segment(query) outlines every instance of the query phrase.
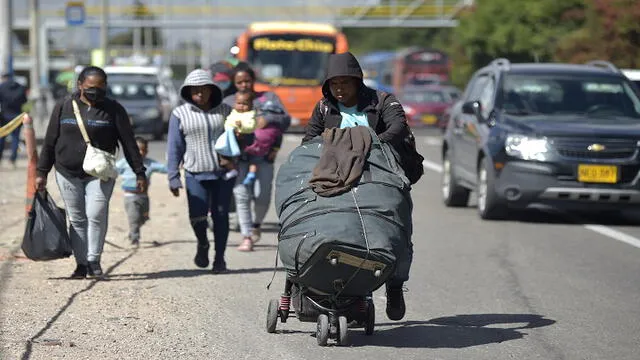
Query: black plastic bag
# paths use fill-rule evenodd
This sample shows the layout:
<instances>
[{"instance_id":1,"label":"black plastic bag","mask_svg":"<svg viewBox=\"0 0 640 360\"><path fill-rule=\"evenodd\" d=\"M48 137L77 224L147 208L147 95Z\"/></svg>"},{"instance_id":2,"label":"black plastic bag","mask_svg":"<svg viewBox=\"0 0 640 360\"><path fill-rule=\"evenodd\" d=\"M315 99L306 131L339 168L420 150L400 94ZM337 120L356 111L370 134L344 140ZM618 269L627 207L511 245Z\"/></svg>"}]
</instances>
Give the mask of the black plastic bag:
<instances>
[{"instance_id":1,"label":"black plastic bag","mask_svg":"<svg viewBox=\"0 0 640 360\"><path fill-rule=\"evenodd\" d=\"M66 258L72 255L71 242L67 231L65 210L57 206L53 199L45 191L44 193L36 192L34 195L32 207L27 219L25 232L23 237L22 250L27 258L37 261L44 261Z\"/></svg>"}]
</instances>

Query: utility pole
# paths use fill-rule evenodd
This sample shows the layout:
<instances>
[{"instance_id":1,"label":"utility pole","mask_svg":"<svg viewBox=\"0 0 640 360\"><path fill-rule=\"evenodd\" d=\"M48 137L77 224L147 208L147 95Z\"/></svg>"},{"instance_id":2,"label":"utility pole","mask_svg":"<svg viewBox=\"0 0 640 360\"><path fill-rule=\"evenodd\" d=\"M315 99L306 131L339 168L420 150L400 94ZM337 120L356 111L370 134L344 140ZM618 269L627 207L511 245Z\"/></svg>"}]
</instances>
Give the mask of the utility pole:
<instances>
[{"instance_id":1,"label":"utility pole","mask_svg":"<svg viewBox=\"0 0 640 360\"><path fill-rule=\"evenodd\" d=\"M102 0L101 25L100 30L102 54L103 57L102 66L106 66L109 59L108 50L109 52L108 45L108 32L109 10L109 0Z\"/></svg>"},{"instance_id":2,"label":"utility pole","mask_svg":"<svg viewBox=\"0 0 640 360\"><path fill-rule=\"evenodd\" d=\"M0 9L4 9L0 15L0 71L4 73L13 73L12 58L12 13L11 0L0 0Z\"/></svg>"},{"instance_id":3,"label":"utility pole","mask_svg":"<svg viewBox=\"0 0 640 360\"><path fill-rule=\"evenodd\" d=\"M43 102L41 98L41 86L46 85L47 84L40 84L40 60L41 60L39 52L40 37L39 22L39 0L29 0L30 27L29 32L29 42L31 62L30 77L30 86L31 90L30 95L31 99L35 101L34 112L34 118L41 121L42 108Z\"/></svg>"}]
</instances>

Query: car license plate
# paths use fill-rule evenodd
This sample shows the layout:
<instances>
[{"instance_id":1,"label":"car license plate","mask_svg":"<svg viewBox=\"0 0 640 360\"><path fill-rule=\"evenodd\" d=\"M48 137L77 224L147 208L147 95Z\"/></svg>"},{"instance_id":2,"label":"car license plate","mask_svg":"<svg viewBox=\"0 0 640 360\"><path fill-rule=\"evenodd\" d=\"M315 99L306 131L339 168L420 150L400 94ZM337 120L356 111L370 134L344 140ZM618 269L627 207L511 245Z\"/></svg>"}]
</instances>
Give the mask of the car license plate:
<instances>
[{"instance_id":1,"label":"car license plate","mask_svg":"<svg viewBox=\"0 0 640 360\"><path fill-rule=\"evenodd\" d=\"M591 165L579 164L578 167L578 181L582 182L595 183L617 183L618 179L618 167L609 165Z\"/></svg>"},{"instance_id":2,"label":"car license plate","mask_svg":"<svg viewBox=\"0 0 640 360\"><path fill-rule=\"evenodd\" d=\"M424 124L433 125L437 123L437 117L433 115L423 115L422 117L422 121Z\"/></svg>"}]
</instances>

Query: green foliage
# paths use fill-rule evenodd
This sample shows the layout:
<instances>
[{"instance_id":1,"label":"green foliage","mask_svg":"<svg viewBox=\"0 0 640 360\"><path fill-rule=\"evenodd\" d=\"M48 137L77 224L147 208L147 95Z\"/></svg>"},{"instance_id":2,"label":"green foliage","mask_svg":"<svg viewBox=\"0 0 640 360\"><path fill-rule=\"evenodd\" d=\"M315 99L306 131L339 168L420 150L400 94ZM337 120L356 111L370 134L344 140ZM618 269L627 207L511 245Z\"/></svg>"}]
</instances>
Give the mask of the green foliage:
<instances>
[{"instance_id":1,"label":"green foliage","mask_svg":"<svg viewBox=\"0 0 640 360\"><path fill-rule=\"evenodd\" d=\"M505 57L514 62L542 62L555 61L579 63L597 59L610 61L622 68L640 68L640 0L476 0L473 8L469 8L458 15L459 26L453 29L423 29L401 28L366 29L345 29L353 52L357 55L374 50L392 50L410 46L434 47L449 53L453 63L452 81L459 86L464 86L473 72L498 57Z\"/></svg>"},{"instance_id":2,"label":"green foliage","mask_svg":"<svg viewBox=\"0 0 640 360\"><path fill-rule=\"evenodd\" d=\"M585 22L585 26L570 33L560 42L555 56L558 60L570 62L583 62L589 60L600 59L610 61L620 67L627 68L640 68L640 7L640 2L633 0L593 0L585 11L579 14Z\"/></svg>"},{"instance_id":3,"label":"green foliage","mask_svg":"<svg viewBox=\"0 0 640 360\"><path fill-rule=\"evenodd\" d=\"M477 0L475 8L462 14L459 20L459 25L453 32L453 42L448 49L452 56L454 72L453 77L457 83L465 82L472 73L495 58L504 57L514 62L542 62L554 60L555 50L560 39L568 33L579 28L584 21L581 17L572 17L567 15L584 8L584 0L526 0L517 2L509 0Z\"/></svg>"},{"instance_id":4,"label":"green foliage","mask_svg":"<svg viewBox=\"0 0 640 360\"><path fill-rule=\"evenodd\" d=\"M356 55L375 50L391 50L409 46L434 47L448 52L453 62L452 82L462 87L474 71L498 57L505 57L514 62L553 61L556 45L563 35L579 28L585 20L579 16L570 17L565 16L568 12L583 9L585 0L522 0L518 1L508 0L476 0L475 7L459 14L459 26L453 29L424 29L402 28L368 29L345 29L352 50Z\"/></svg>"}]
</instances>

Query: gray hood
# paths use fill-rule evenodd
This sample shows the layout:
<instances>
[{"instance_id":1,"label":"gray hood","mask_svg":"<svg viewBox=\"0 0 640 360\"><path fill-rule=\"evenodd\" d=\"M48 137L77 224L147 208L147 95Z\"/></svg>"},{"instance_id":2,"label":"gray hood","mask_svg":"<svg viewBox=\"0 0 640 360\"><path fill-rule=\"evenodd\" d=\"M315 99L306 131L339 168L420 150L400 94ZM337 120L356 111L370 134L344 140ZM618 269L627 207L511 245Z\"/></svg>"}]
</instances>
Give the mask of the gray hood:
<instances>
[{"instance_id":1,"label":"gray hood","mask_svg":"<svg viewBox=\"0 0 640 360\"><path fill-rule=\"evenodd\" d=\"M210 86L212 89L211 101L214 108L222 103L223 95L222 91L213 81L211 77L207 71L201 69L197 69L189 73L185 79L184 84L180 88L179 92L181 97L184 101L188 103L193 104L189 90L189 87L194 86Z\"/></svg>"}]
</instances>

